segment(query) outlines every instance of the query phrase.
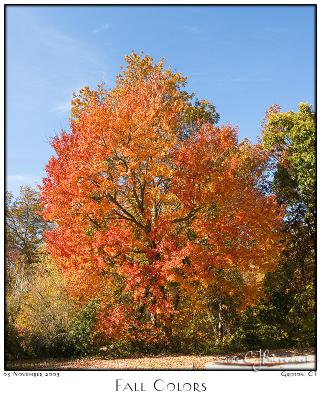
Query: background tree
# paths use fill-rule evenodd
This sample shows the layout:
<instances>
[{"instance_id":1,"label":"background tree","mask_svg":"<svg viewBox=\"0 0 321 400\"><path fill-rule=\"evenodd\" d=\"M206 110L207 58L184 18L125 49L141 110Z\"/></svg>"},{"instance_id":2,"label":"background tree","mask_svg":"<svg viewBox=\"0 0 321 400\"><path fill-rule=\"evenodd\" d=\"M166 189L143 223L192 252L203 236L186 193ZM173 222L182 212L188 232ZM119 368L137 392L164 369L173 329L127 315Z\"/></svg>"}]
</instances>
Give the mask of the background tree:
<instances>
[{"instance_id":1,"label":"background tree","mask_svg":"<svg viewBox=\"0 0 321 400\"><path fill-rule=\"evenodd\" d=\"M315 114L307 103L299 103L298 111L281 112L280 106L272 106L268 111L263 125L262 140L264 147L271 152L270 161L271 191L275 193L278 203L284 207L286 212L284 218L287 243L276 271L266 275L265 284L265 297L255 309L249 310L245 317L244 328L239 332L244 343L269 346L310 345L315 345L315 310L316 240L316 127Z\"/></svg>"},{"instance_id":2,"label":"background tree","mask_svg":"<svg viewBox=\"0 0 321 400\"><path fill-rule=\"evenodd\" d=\"M6 192L5 217L5 255L6 261L5 265L6 271L6 315L7 347L8 352L12 355L18 355L23 353L19 340L19 333L16 328L16 322L20 312L26 294L30 288L33 273L32 268L33 264L38 260L39 254L39 249L43 243L42 236L45 229L48 225L40 215L39 192L27 186L21 187L20 194L15 199L10 192Z\"/></svg>"},{"instance_id":3,"label":"background tree","mask_svg":"<svg viewBox=\"0 0 321 400\"><path fill-rule=\"evenodd\" d=\"M297 225L298 222L303 223L311 240L315 240L316 222L316 134L316 126L315 115L310 106L305 103L299 103L298 112L280 112L279 106L272 106L267 112L262 134L262 140L265 148L272 151L271 159L275 170L272 189L276 194L279 202L287 206L287 220L289 224Z\"/></svg>"},{"instance_id":4,"label":"background tree","mask_svg":"<svg viewBox=\"0 0 321 400\"><path fill-rule=\"evenodd\" d=\"M70 293L85 305L94 298L100 302L99 325L108 337L124 337L172 344L175 327L181 324L187 308L196 310L204 307L204 300L198 296L200 292L207 293L222 284L216 272L235 270L241 274L246 290L243 305L254 303L259 295L262 280L265 273L276 267L280 250L280 233L282 213L273 196L264 194L260 187L267 155L260 145L238 144L235 130L229 126L215 127L218 117L213 105L204 101L192 102L192 97L184 89L187 80L179 74L164 68L164 61L154 64L152 58L133 53L126 58L127 65L119 76L114 89L106 90L100 85L95 92L86 87L74 99L69 133L63 132L51 142L57 155L51 158L46 168L48 177L43 180L41 199L45 218L56 225L46 236L47 244L54 258L64 270Z\"/></svg>"},{"instance_id":5,"label":"background tree","mask_svg":"<svg viewBox=\"0 0 321 400\"><path fill-rule=\"evenodd\" d=\"M35 356L55 356L68 355L73 352L74 345L72 342L70 333L72 324L77 310L76 306L69 297L64 277L48 255L45 252L39 253L37 262L32 265L32 275L28 289L23 296L18 315L14 322L17 330L20 336L20 342L25 354ZM10 311L10 307L15 300L13 294L9 294L7 298L8 311Z\"/></svg>"},{"instance_id":6,"label":"background tree","mask_svg":"<svg viewBox=\"0 0 321 400\"><path fill-rule=\"evenodd\" d=\"M40 216L39 192L29 187L23 187L15 199L11 193L6 193L6 320L6 356L9 358L71 355L90 350L91 344L90 340L93 328L91 321L95 316L90 307L84 310L69 297L65 280L60 269L55 265L46 250L43 240L43 232L48 225Z\"/></svg>"},{"instance_id":7,"label":"background tree","mask_svg":"<svg viewBox=\"0 0 321 400\"><path fill-rule=\"evenodd\" d=\"M15 199L10 192L6 193L5 215L6 221L5 230L6 228L6 256L7 266L12 266L18 260L28 265L36 261L37 257L37 251L42 242L42 236L44 231L48 225L39 214L40 209L39 198L39 192L27 186L21 188L19 196Z\"/></svg>"}]
</instances>

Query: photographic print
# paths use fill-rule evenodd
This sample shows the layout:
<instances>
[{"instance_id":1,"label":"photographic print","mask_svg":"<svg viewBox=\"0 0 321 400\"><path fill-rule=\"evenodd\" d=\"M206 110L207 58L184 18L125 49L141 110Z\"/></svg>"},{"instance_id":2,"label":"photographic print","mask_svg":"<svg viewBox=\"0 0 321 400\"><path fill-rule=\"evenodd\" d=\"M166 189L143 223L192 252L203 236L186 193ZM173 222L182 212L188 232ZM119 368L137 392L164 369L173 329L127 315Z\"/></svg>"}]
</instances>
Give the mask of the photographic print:
<instances>
[{"instance_id":1,"label":"photographic print","mask_svg":"<svg viewBox=\"0 0 321 400\"><path fill-rule=\"evenodd\" d=\"M8 374L19 371L52 371L52 375L67 371L205 371L209 380L219 371L282 371L282 376L310 375L316 372L316 5L202 5L6 5L5 10L5 141L5 370ZM168 380L158 375L150 386L154 392L205 392L210 384L202 379ZM119 373L113 385L116 392L146 391L144 382L129 381Z\"/></svg>"}]
</instances>

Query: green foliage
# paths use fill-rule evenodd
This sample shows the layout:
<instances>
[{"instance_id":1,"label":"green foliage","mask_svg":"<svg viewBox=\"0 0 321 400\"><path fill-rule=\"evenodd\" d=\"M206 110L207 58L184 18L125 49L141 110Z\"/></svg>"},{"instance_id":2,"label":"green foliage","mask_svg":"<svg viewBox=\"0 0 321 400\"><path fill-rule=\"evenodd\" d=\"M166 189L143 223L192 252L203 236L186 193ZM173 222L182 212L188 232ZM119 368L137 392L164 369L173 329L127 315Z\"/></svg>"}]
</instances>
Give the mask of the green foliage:
<instances>
[{"instance_id":1,"label":"green foliage","mask_svg":"<svg viewBox=\"0 0 321 400\"><path fill-rule=\"evenodd\" d=\"M181 125L181 136L184 140L191 135L198 127L200 122L205 123L216 124L219 120L220 116L218 112L216 111L216 107L211 103L205 100L200 100L196 99L194 103L190 100L189 104L184 113L183 118ZM191 95L191 100L192 99L193 95Z\"/></svg>"},{"instance_id":2,"label":"green foliage","mask_svg":"<svg viewBox=\"0 0 321 400\"><path fill-rule=\"evenodd\" d=\"M315 295L313 285L308 285L302 293L297 293L292 296L287 293L275 293L270 301L264 299L255 307L248 309L243 315L240 327L232 336L229 342L230 347L236 349L261 348L272 348L293 347L314 346L316 338L315 335Z\"/></svg>"},{"instance_id":3,"label":"green foliage","mask_svg":"<svg viewBox=\"0 0 321 400\"><path fill-rule=\"evenodd\" d=\"M5 313L5 334L6 340L5 351L5 355L6 359L14 359L21 358L25 355L25 351L22 345L23 340L20 333L15 324L15 316L11 311L10 306L7 305Z\"/></svg>"},{"instance_id":4,"label":"green foliage","mask_svg":"<svg viewBox=\"0 0 321 400\"><path fill-rule=\"evenodd\" d=\"M290 333L293 341L295 342L295 345L302 346L310 346L315 344L316 338L315 334L316 314L316 300L315 289L312 284L308 284L302 292L294 295L293 304L290 310L288 315L288 319L289 323L292 328Z\"/></svg>"},{"instance_id":5,"label":"green foliage","mask_svg":"<svg viewBox=\"0 0 321 400\"><path fill-rule=\"evenodd\" d=\"M79 311L75 317L72 322L71 327L69 334L70 339L73 344L75 354L82 355L86 355L92 351L93 345L93 329L95 325L96 319L96 313L99 307L99 303L97 299L93 299L83 308Z\"/></svg>"},{"instance_id":6,"label":"green foliage","mask_svg":"<svg viewBox=\"0 0 321 400\"><path fill-rule=\"evenodd\" d=\"M272 106L267 113L263 128L262 137L263 147L271 152L270 162L272 178L270 191L276 194L278 202L284 205L286 210L285 225L287 232L287 242L278 269L266 275L264 284L265 294L257 306L248 309L242 316L240 327L231 338L230 345L235 348L261 347L314 346L316 341L315 332L315 276L316 266L315 262L316 228L316 133L315 114L307 103L299 103L298 112L280 112L279 106Z\"/></svg>"},{"instance_id":7,"label":"green foliage","mask_svg":"<svg viewBox=\"0 0 321 400\"><path fill-rule=\"evenodd\" d=\"M263 144L266 149L272 150L276 168L273 183L273 189L277 195L279 201L287 206L289 216L298 211L300 207L304 209L304 219L312 225L314 222L316 202L316 193L315 189L316 181L316 125L315 114L307 103L299 103L298 112L280 112L280 108L276 106L271 107L267 114L265 124L263 128L262 137Z\"/></svg>"},{"instance_id":8,"label":"green foliage","mask_svg":"<svg viewBox=\"0 0 321 400\"><path fill-rule=\"evenodd\" d=\"M216 110L215 106L211 103L205 100L200 100L196 99L194 104L189 107L185 114L185 119L187 123L192 124L197 124L200 120L202 123L207 122L213 124L217 123L219 120L219 115Z\"/></svg>"},{"instance_id":9,"label":"green foliage","mask_svg":"<svg viewBox=\"0 0 321 400\"><path fill-rule=\"evenodd\" d=\"M262 134L262 143L265 149L271 152L270 169L271 186L268 190L275 194L279 203L283 204L286 210L285 223L287 234L286 246L277 269L265 275L264 294L258 304L244 309L244 302L248 282L233 269L227 272L216 270L216 284L206 293L199 289L195 303L199 302L200 308L193 307L183 295L177 298L176 310L171 346L166 348L163 341L146 344L143 340L119 339L104 341L95 330L97 314L100 304L96 298L81 307L70 300L64 276L47 254L42 244L42 235L47 226L38 214L40 206L37 192L28 187L22 188L20 195L16 200L9 192L6 197L6 307L5 318L6 340L6 357L83 356L98 351L99 346L106 346L105 356L128 356L132 354L158 354L166 351L211 354L223 349L235 350L265 348L315 346L315 330L316 308L315 294L316 192L316 138L315 115L309 105L301 103L297 112L280 112L279 107L272 107L267 114ZM187 136L197 125L198 118L215 124L219 118L214 106L203 101L197 101L186 111L183 134ZM124 292L122 278L114 271L114 297L119 304L129 304L131 300ZM188 239L206 243L206 238L198 237L194 230L188 228L186 235ZM217 214L215 203L208 210L209 219ZM169 288L173 296L177 294L174 286ZM89 228L85 235L92 236L94 232ZM190 261L187 256L182 263L189 265Z\"/></svg>"},{"instance_id":10,"label":"green foliage","mask_svg":"<svg viewBox=\"0 0 321 400\"><path fill-rule=\"evenodd\" d=\"M287 334L276 326L268 324L261 324L255 319L252 324L248 323L243 327L238 330L231 338L228 348L230 350L243 350L263 348L281 348L289 345L287 338Z\"/></svg>"}]
</instances>

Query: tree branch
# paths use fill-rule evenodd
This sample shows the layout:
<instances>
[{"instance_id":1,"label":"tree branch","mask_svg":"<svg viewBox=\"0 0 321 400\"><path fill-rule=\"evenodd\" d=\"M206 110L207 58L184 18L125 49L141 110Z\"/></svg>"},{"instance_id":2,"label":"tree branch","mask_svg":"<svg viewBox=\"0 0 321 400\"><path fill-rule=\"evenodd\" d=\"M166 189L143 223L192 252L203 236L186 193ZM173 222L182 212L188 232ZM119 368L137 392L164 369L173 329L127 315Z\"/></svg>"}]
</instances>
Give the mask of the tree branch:
<instances>
[{"instance_id":1,"label":"tree branch","mask_svg":"<svg viewBox=\"0 0 321 400\"><path fill-rule=\"evenodd\" d=\"M178 218L177 218L172 221L172 223L175 223L187 221L195 216L195 215L201 208L202 207L197 207L199 208L193 209L184 217Z\"/></svg>"}]
</instances>

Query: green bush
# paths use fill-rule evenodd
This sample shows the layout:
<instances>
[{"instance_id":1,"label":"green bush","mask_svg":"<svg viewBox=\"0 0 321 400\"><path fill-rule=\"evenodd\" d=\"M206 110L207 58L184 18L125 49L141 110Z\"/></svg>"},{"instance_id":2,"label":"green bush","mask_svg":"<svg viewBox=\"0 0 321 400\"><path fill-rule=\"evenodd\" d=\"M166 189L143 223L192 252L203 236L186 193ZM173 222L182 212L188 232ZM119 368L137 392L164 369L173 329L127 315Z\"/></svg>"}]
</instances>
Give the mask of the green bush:
<instances>
[{"instance_id":1,"label":"green bush","mask_svg":"<svg viewBox=\"0 0 321 400\"><path fill-rule=\"evenodd\" d=\"M96 313L98 309L99 305L99 300L93 299L83 308L79 311L75 317L72 322L71 327L69 334L69 339L73 346L74 352L77 355L86 355L93 351L93 329L95 325L96 319Z\"/></svg>"}]
</instances>

